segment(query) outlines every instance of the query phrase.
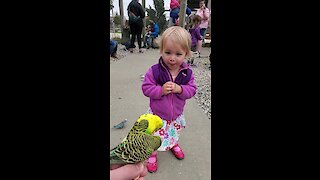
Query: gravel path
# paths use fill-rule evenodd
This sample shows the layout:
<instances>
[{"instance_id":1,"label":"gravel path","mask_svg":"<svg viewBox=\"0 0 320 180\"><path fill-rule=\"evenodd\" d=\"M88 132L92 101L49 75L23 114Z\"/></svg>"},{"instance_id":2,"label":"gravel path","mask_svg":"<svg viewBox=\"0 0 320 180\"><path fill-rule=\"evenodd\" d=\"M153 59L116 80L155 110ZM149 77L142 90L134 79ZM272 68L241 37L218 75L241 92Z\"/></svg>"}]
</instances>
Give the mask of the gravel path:
<instances>
[{"instance_id":1,"label":"gravel path","mask_svg":"<svg viewBox=\"0 0 320 180\"><path fill-rule=\"evenodd\" d=\"M209 67L210 65L209 57L205 57L201 58L195 58L194 62L195 66L191 66L194 73L196 83L198 88L197 90L197 94L195 96L196 101L197 99L198 104L211 121L211 71Z\"/></svg>"},{"instance_id":2,"label":"gravel path","mask_svg":"<svg viewBox=\"0 0 320 180\"><path fill-rule=\"evenodd\" d=\"M209 67L210 65L209 57L202 57L198 58L198 57L194 59L194 66L192 66L192 69L194 73L196 83L198 87L197 93L195 96L195 100L196 98L198 104L202 109L209 119L211 120L211 71ZM118 46L118 50L117 52L119 59L114 58L110 57L110 63L115 61L120 60L124 57L131 52L123 50L126 48L123 45L119 44Z\"/></svg>"}]
</instances>

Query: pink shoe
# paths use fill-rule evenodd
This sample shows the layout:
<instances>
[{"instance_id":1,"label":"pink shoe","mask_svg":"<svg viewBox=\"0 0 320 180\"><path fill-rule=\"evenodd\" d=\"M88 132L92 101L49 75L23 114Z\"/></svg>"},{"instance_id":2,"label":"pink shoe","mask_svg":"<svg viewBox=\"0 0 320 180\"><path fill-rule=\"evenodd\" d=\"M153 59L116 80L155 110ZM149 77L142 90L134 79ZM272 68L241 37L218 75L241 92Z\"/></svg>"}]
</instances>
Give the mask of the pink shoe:
<instances>
[{"instance_id":1,"label":"pink shoe","mask_svg":"<svg viewBox=\"0 0 320 180\"><path fill-rule=\"evenodd\" d=\"M148 158L147 167L147 168L150 173L154 173L153 172L157 171L157 162L156 153L154 153Z\"/></svg>"},{"instance_id":2,"label":"pink shoe","mask_svg":"<svg viewBox=\"0 0 320 180\"><path fill-rule=\"evenodd\" d=\"M177 159L181 160L184 159L184 154L182 150L177 143L171 150Z\"/></svg>"}]
</instances>

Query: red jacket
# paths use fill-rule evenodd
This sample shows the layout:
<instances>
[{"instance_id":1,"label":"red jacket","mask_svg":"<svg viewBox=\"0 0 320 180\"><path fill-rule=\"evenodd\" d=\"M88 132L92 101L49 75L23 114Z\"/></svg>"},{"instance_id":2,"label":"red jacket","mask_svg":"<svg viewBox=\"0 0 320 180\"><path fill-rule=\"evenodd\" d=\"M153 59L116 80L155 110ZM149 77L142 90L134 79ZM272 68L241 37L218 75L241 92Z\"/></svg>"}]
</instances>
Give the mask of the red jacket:
<instances>
[{"instance_id":1,"label":"red jacket","mask_svg":"<svg viewBox=\"0 0 320 180\"><path fill-rule=\"evenodd\" d=\"M171 0L170 3L170 8L171 10L176 8L180 8L180 5L179 0Z\"/></svg>"}]
</instances>

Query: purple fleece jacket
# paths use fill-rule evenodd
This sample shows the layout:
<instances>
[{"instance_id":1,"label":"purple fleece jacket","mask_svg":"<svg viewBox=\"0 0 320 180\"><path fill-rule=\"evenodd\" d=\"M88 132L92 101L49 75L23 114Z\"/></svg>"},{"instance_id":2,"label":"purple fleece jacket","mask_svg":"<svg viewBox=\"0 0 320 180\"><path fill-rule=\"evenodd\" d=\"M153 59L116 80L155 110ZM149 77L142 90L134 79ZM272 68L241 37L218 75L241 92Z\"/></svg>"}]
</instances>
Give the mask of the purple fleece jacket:
<instances>
[{"instance_id":1,"label":"purple fleece jacket","mask_svg":"<svg viewBox=\"0 0 320 180\"><path fill-rule=\"evenodd\" d=\"M181 67L177 76L174 82L180 85L183 91L179 94L177 93L173 93L166 95L162 96L162 85L157 83L153 72L152 67L148 70L145 76L142 86L142 90L144 95L150 98L150 107L153 113L168 121L174 120L183 113L184 105L185 107L186 100L192 98L196 93L197 88L194 80L194 76L188 64L184 62ZM172 81L172 77L169 71L163 62L162 58L160 58L159 63L152 66L158 68L163 68L165 71L159 71L159 75L166 78L165 82ZM181 84L181 80L187 76L185 73L191 73L191 77L189 81Z\"/></svg>"},{"instance_id":2,"label":"purple fleece jacket","mask_svg":"<svg viewBox=\"0 0 320 180\"><path fill-rule=\"evenodd\" d=\"M200 32L200 28L201 27L197 26L196 27L189 29L189 31L191 35L192 42L192 46L197 45L198 41L201 40L202 40Z\"/></svg>"}]
</instances>

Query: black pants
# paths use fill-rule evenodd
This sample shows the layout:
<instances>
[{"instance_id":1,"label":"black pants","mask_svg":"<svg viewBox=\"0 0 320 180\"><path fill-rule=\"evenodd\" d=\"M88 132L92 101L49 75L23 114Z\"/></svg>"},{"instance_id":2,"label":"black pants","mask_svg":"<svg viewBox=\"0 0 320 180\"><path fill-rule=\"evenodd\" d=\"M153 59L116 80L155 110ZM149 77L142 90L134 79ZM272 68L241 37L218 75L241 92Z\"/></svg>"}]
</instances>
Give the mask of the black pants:
<instances>
[{"instance_id":1,"label":"black pants","mask_svg":"<svg viewBox=\"0 0 320 180\"><path fill-rule=\"evenodd\" d=\"M130 24L131 37L131 48L134 48L135 38L137 36L138 43L139 49L142 47L141 44L141 37L143 25L142 23L134 23Z\"/></svg>"}]
</instances>

